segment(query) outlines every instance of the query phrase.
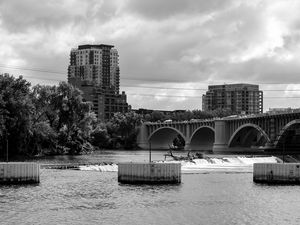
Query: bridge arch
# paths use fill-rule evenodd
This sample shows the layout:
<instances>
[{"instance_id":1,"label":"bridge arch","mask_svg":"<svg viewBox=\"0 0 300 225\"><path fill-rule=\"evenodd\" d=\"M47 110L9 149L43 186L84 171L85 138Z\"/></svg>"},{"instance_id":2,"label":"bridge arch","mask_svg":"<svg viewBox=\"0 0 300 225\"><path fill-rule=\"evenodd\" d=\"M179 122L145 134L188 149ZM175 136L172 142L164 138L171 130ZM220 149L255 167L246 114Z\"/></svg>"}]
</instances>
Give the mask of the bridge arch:
<instances>
[{"instance_id":1,"label":"bridge arch","mask_svg":"<svg viewBox=\"0 0 300 225\"><path fill-rule=\"evenodd\" d=\"M291 121L284 126L280 131L279 134L274 142L274 146L277 148L286 148L290 150L298 149L300 146L300 137L299 139L300 133L300 119L296 119L292 121Z\"/></svg>"},{"instance_id":2,"label":"bridge arch","mask_svg":"<svg viewBox=\"0 0 300 225\"><path fill-rule=\"evenodd\" d=\"M228 147L244 147L259 146L263 146L268 142L270 142L270 139L266 133L262 128L257 125L249 123L248 123L241 126L232 134L228 143Z\"/></svg>"},{"instance_id":3,"label":"bridge arch","mask_svg":"<svg viewBox=\"0 0 300 225\"><path fill-rule=\"evenodd\" d=\"M179 135L183 138L186 143L186 137L183 135L184 134L175 128L171 127L160 127L151 133L148 138L148 143L150 143L152 149L169 149L170 145L172 144L174 139Z\"/></svg>"},{"instance_id":4,"label":"bridge arch","mask_svg":"<svg viewBox=\"0 0 300 225\"><path fill-rule=\"evenodd\" d=\"M190 138L190 149L193 150L212 150L215 139L215 129L209 126L201 126L194 131Z\"/></svg>"}]
</instances>

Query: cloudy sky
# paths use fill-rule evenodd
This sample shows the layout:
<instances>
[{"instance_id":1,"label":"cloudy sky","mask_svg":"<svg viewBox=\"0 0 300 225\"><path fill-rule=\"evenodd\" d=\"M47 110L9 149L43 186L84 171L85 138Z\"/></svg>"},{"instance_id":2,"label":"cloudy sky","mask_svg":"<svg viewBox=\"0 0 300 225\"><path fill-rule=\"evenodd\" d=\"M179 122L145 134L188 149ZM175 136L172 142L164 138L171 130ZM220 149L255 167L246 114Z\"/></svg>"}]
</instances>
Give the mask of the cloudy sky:
<instances>
[{"instance_id":1,"label":"cloudy sky","mask_svg":"<svg viewBox=\"0 0 300 225\"><path fill-rule=\"evenodd\" d=\"M300 108L300 0L138 0L0 0L0 73L8 72L16 75L22 75L33 84L54 84L66 80L70 49L81 44L113 44L120 54L121 89L127 92L129 104L134 108L145 108L170 110L181 109L202 109L201 97L209 84L240 83L250 83L259 84L264 93L264 111L276 107Z\"/></svg>"}]
</instances>

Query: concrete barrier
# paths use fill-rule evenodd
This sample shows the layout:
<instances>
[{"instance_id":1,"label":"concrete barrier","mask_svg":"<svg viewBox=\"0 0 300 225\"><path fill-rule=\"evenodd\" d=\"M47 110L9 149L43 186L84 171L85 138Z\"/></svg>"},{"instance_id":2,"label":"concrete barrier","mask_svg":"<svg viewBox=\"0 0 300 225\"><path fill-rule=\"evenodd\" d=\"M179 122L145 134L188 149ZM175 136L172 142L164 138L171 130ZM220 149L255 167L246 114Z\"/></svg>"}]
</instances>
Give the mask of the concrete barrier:
<instances>
[{"instance_id":1,"label":"concrete barrier","mask_svg":"<svg viewBox=\"0 0 300 225\"><path fill-rule=\"evenodd\" d=\"M40 165L36 163L32 163L14 162L10 162L8 163L0 163L0 184L12 184L33 183L39 183L40 179Z\"/></svg>"},{"instance_id":2,"label":"concrete barrier","mask_svg":"<svg viewBox=\"0 0 300 225\"><path fill-rule=\"evenodd\" d=\"M126 183L137 184L141 183L154 184L161 184L172 183L174 184L181 183L181 163L157 163L153 162L149 163L135 163L129 162L131 163L118 163L118 181L122 183Z\"/></svg>"},{"instance_id":3,"label":"concrete barrier","mask_svg":"<svg viewBox=\"0 0 300 225\"><path fill-rule=\"evenodd\" d=\"M253 167L253 181L259 183L268 183L273 184L271 183L284 184L300 184L300 163L255 163Z\"/></svg>"}]
</instances>

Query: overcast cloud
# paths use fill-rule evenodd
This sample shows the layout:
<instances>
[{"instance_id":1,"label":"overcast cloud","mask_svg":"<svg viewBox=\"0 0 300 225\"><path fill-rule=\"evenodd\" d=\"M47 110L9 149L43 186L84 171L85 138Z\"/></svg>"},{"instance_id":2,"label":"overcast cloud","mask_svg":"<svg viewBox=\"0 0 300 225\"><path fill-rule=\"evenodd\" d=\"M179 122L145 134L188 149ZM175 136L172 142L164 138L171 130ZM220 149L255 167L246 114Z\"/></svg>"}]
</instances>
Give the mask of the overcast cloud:
<instances>
[{"instance_id":1,"label":"overcast cloud","mask_svg":"<svg viewBox=\"0 0 300 225\"><path fill-rule=\"evenodd\" d=\"M257 83L264 92L264 110L273 107L300 107L298 98L288 97L300 97L300 83L299 79L300 63L300 1L296 0L184 0L59 0L0 0L0 72L9 72L15 75L22 74L34 84L56 84L62 80L66 80L70 49L82 44L112 44L118 49L120 57L121 81L121 90L125 90L128 95L128 101L134 108L173 109L201 109L203 90L191 90L139 88L138 86L195 89L206 89L209 84L238 83ZM25 70L24 69L36 68L46 71L60 73L50 73ZM281 91L266 91L276 89ZM169 96L184 96L179 98ZM282 98L269 98L278 96Z\"/></svg>"}]
</instances>

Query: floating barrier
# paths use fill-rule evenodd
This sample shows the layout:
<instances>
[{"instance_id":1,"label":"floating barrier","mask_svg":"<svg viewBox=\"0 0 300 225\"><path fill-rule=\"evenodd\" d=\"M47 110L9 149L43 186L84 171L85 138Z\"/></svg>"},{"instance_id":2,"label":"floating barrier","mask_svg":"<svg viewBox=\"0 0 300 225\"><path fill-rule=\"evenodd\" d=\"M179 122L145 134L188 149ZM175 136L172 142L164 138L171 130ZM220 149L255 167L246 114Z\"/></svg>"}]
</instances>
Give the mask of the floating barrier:
<instances>
[{"instance_id":1,"label":"floating barrier","mask_svg":"<svg viewBox=\"0 0 300 225\"><path fill-rule=\"evenodd\" d=\"M253 169L253 181L257 183L279 184L300 184L300 163L255 163Z\"/></svg>"},{"instance_id":2,"label":"floating barrier","mask_svg":"<svg viewBox=\"0 0 300 225\"><path fill-rule=\"evenodd\" d=\"M135 163L132 162L128 163L118 163L118 181L121 183L140 184L138 183L157 184L162 184L171 183L176 184L181 183L181 163L157 163L153 162L149 163Z\"/></svg>"},{"instance_id":3,"label":"floating barrier","mask_svg":"<svg viewBox=\"0 0 300 225\"><path fill-rule=\"evenodd\" d=\"M13 184L32 183L39 183L40 181L40 165L36 163L29 163L10 162L6 163L0 163L0 184Z\"/></svg>"}]
</instances>

